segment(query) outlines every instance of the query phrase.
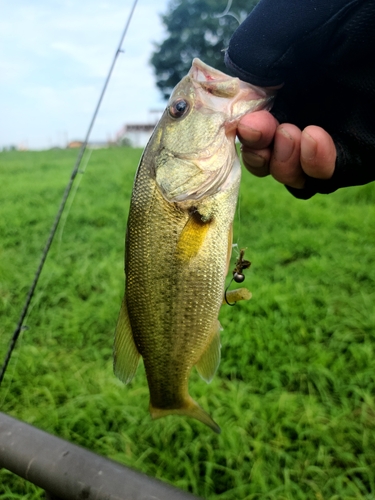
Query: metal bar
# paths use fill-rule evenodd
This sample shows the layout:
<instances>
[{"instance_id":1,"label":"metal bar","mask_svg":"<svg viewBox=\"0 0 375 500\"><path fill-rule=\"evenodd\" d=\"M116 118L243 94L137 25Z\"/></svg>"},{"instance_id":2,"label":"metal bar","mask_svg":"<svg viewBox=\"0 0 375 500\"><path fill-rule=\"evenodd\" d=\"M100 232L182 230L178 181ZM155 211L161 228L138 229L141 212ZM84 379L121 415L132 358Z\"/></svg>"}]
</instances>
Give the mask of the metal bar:
<instances>
[{"instance_id":1,"label":"metal bar","mask_svg":"<svg viewBox=\"0 0 375 500\"><path fill-rule=\"evenodd\" d=\"M116 462L100 456L83 448L52 435L0 412L0 466L22 477L47 491L52 495L63 500L191 500L198 498L176 488L141 473L132 470Z\"/></svg>"},{"instance_id":2,"label":"metal bar","mask_svg":"<svg viewBox=\"0 0 375 500\"><path fill-rule=\"evenodd\" d=\"M45 492L45 500L62 500L62 499L57 497L53 495L48 492Z\"/></svg>"}]
</instances>

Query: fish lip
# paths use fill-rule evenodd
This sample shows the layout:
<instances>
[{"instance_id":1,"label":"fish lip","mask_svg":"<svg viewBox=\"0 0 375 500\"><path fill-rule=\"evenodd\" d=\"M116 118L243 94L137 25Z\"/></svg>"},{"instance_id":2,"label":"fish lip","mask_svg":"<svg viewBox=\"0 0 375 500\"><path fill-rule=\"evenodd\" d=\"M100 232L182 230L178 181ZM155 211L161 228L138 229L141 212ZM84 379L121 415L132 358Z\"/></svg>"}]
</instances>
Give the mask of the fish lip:
<instances>
[{"instance_id":1,"label":"fish lip","mask_svg":"<svg viewBox=\"0 0 375 500\"><path fill-rule=\"evenodd\" d=\"M277 90L283 86L271 87L260 87L244 81L237 77L231 76L215 68L209 66L198 58L194 58L188 74L192 80L196 82L201 86L201 83L212 82L216 80L221 81L239 81L239 87L243 89L251 89L258 94L260 98L273 98L275 95Z\"/></svg>"},{"instance_id":2,"label":"fish lip","mask_svg":"<svg viewBox=\"0 0 375 500\"><path fill-rule=\"evenodd\" d=\"M232 77L220 71L215 68L209 66L198 58L194 58L192 62L191 68L188 74L194 81L198 82L207 81L212 81L216 79L212 76L216 76L223 80L227 80L234 79L237 77ZM204 75L206 79L200 79L199 76Z\"/></svg>"},{"instance_id":3,"label":"fish lip","mask_svg":"<svg viewBox=\"0 0 375 500\"><path fill-rule=\"evenodd\" d=\"M221 71L209 66L198 58L194 58L188 76L195 88L198 95L202 96L194 106L198 110L200 106L204 106L206 109L210 107L210 94L228 101L229 119L225 120L218 128L218 135L222 136L218 141L215 139L201 151L190 154L186 154L177 156L182 159L191 159L199 157L203 159L207 159L214 154L216 148L221 146L226 139L230 141L235 138L237 125L243 116L249 112L255 111L259 109L265 109L269 110L272 106L274 93L268 89L258 87L226 74ZM220 94L220 84L224 82L228 82L229 95ZM242 100L245 105L240 109L235 109ZM230 93L231 82L234 82L234 87L233 94ZM215 83L217 83L219 93L215 93ZM224 135L220 132L224 129ZM199 156L203 152L204 156Z\"/></svg>"}]
</instances>

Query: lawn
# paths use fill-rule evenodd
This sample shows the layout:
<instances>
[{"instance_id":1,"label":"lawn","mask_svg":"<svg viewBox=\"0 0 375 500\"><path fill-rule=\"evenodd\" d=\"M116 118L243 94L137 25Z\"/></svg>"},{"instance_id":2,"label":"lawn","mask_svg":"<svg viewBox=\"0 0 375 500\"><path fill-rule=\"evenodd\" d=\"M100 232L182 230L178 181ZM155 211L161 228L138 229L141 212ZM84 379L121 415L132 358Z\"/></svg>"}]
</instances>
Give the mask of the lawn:
<instances>
[{"instance_id":1,"label":"lawn","mask_svg":"<svg viewBox=\"0 0 375 500\"><path fill-rule=\"evenodd\" d=\"M328 196L318 195L308 201L295 200L283 187L269 178L259 180L244 172L234 236L239 248L247 247L245 257L253 261L245 282L254 295L251 301L222 309L222 361L213 382L207 386L194 371L190 380L190 393L223 428L220 436L196 421L172 416L153 422L148 415L148 390L142 366L130 386L125 386L112 374L112 339L123 291L123 255L125 224L135 169L142 151L135 149L94 150L85 156L86 169L79 177L50 252L20 338L0 390L0 410L52 433L207 499L243 500L258 499L313 499L324 500L375 499L375 184L345 189ZM76 152L55 150L39 152L0 152L0 316L0 364L4 357L76 157ZM43 498L42 490L4 470L0 470L0 500L17 499L37 500Z\"/></svg>"}]
</instances>

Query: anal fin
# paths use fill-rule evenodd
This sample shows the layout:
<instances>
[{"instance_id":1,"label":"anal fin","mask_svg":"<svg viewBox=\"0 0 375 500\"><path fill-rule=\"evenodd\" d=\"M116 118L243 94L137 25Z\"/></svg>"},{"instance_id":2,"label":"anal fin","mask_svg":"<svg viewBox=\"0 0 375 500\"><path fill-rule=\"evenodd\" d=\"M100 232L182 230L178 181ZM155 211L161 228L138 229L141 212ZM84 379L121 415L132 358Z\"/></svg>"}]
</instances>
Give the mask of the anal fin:
<instances>
[{"instance_id":1,"label":"anal fin","mask_svg":"<svg viewBox=\"0 0 375 500\"><path fill-rule=\"evenodd\" d=\"M126 384L132 380L136 372L138 366L140 355L134 341L126 303L126 297L124 297L116 327L114 343L114 372L117 377Z\"/></svg>"},{"instance_id":2,"label":"anal fin","mask_svg":"<svg viewBox=\"0 0 375 500\"><path fill-rule=\"evenodd\" d=\"M204 351L196 365L197 370L199 374L207 383L211 382L215 374L220 362L221 354L220 332L221 328L219 321L215 322L215 326L211 340L205 351Z\"/></svg>"}]
</instances>

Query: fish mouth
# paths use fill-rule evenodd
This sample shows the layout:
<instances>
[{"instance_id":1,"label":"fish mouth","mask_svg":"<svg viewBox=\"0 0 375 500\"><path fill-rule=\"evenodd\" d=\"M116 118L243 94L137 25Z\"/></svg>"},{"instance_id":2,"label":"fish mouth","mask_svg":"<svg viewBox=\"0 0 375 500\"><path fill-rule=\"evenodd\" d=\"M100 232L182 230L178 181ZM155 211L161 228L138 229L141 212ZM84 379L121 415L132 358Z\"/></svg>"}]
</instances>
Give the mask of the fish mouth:
<instances>
[{"instance_id":1,"label":"fish mouth","mask_svg":"<svg viewBox=\"0 0 375 500\"><path fill-rule=\"evenodd\" d=\"M226 74L221 71L211 67L206 64L198 58L194 58L192 64L191 68L188 74L191 78L210 93L219 97L233 98L242 90L246 90L249 94L247 97L248 100L255 100L268 98L274 96L275 92L273 89L259 87L243 81L238 78Z\"/></svg>"},{"instance_id":2,"label":"fish mouth","mask_svg":"<svg viewBox=\"0 0 375 500\"><path fill-rule=\"evenodd\" d=\"M226 122L227 128L227 133L231 133L235 129L238 122L244 114L262 109L270 109L275 95L275 91L255 86L243 81L236 77L232 77L218 70L207 65L196 57L192 62L192 66L188 74L194 84L199 102L195 104L197 108L202 107L215 110L222 110L226 115L232 117Z\"/></svg>"},{"instance_id":3,"label":"fish mouth","mask_svg":"<svg viewBox=\"0 0 375 500\"><path fill-rule=\"evenodd\" d=\"M236 81L240 82L238 78L229 76L221 71L206 64L198 58L194 58L192 62L191 68L188 74L191 78L197 82L201 82L205 84L213 83L212 88L215 89L215 83L222 82ZM231 88L229 85L228 90L229 94L228 97L233 96L233 91L229 90Z\"/></svg>"},{"instance_id":4,"label":"fish mouth","mask_svg":"<svg viewBox=\"0 0 375 500\"><path fill-rule=\"evenodd\" d=\"M223 122L218 125L216 136L207 146L198 151L176 154L177 158L193 161L197 159L204 161L209 159L227 141L231 142L235 138L238 121L247 113L262 109L270 109L274 94L266 89L254 86L235 77L230 76L216 69L209 66L199 59L195 57L188 75L195 88L196 97L194 107L198 112L201 108L205 112L210 110L214 113L223 112Z\"/></svg>"},{"instance_id":5,"label":"fish mouth","mask_svg":"<svg viewBox=\"0 0 375 500\"><path fill-rule=\"evenodd\" d=\"M247 113L262 109L270 109L273 97L273 93L240 80L239 78L230 76L206 64L196 57L187 76L195 90L195 97L193 106L196 111L205 113L221 113L223 118L221 123L217 123L217 130L212 140L200 150L190 151L183 153L173 152L176 158L193 161L198 160L205 161L214 155L216 151L226 143L234 141L238 122Z\"/></svg>"}]
</instances>

